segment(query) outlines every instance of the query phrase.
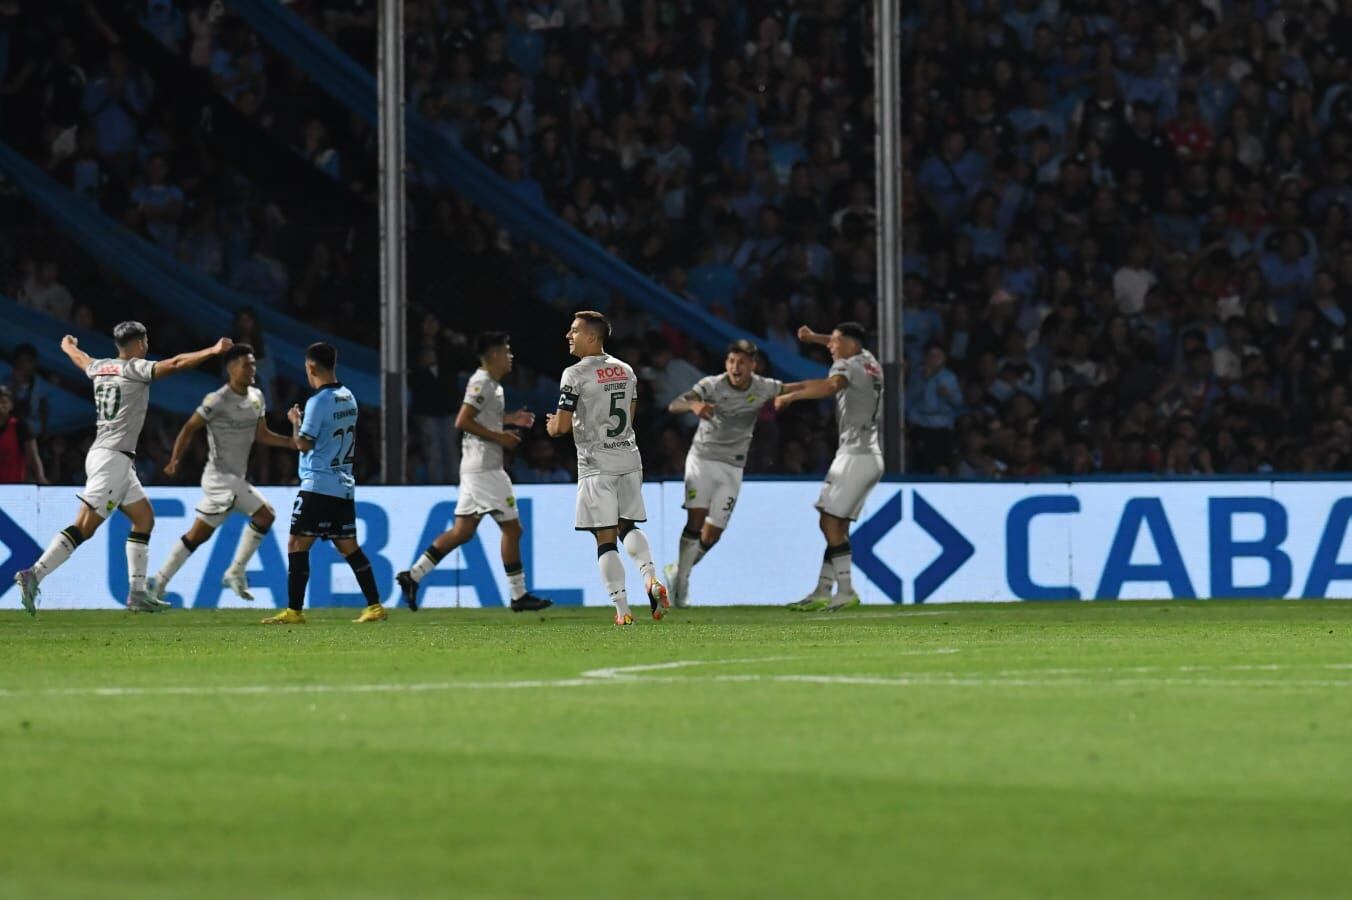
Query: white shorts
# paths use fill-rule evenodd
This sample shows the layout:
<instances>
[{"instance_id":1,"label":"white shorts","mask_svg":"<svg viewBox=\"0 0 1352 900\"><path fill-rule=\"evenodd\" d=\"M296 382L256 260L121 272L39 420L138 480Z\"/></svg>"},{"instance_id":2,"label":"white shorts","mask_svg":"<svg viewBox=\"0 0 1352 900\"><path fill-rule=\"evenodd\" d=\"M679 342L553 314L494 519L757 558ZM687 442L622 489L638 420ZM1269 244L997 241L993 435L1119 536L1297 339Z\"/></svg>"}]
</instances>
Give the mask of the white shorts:
<instances>
[{"instance_id":1,"label":"white shorts","mask_svg":"<svg viewBox=\"0 0 1352 900\"><path fill-rule=\"evenodd\" d=\"M636 522L646 521L646 512L642 495L642 470L619 475L598 474L580 478L578 482L575 525L576 530L592 531L617 527L620 519Z\"/></svg>"},{"instance_id":2,"label":"white shorts","mask_svg":"<svg viewBox=\"0 0 1352 900\"><path fill-rule=\"evenodd\" d=\"M868 494L881 479L884 467L881 457L873 455L838 454L833 460L815 506L820 511L836 517L853 521L858 518Z\"/></svg>"},{"instance_id":3,"label":"white shorts","mask_svg":"<svg viewBox=\"0 0 1352 900\"><path fill-rule=\"evenodd\" d=\"M691 453L686 456L684 481L685 497L683 505L685 509L703 509L708 511L706 521L722 530L726 529L739 494L743 478L743 468L729 463L707 460Z\"/></svg>"},{"instance_id":4,"label":"white shorts","mask_svg":"<svg viewBox=\"0 0 1352 900\"><path fill-rule=\"evenodd\" d=\"M485 472L461 472L455 516L480 516L488 514L498 523L519 519L512 482L505 471L500 470Z\"/></svg>"},{"instance_id":5,"label":"white shorts","mask_svg":"<svg viewBox=\"0 0 1352 900\"><path fill-rule=\"evenodd\" d=\"M136 472L133 458L119 451L96 447L88 452L85 460L86 486L80 498L98 517L106 519L117 508L133 504L147 498Z\"/></svg>"},{"instance_id":6,"label":"white shorts","mask_svg":"<svg viewBox=\"0 0 1352 900\"><path fill-rule=\"evenodd\" d=\"M264 497L242 476L221 472L208 468L204 473L201 483L203 494L195 510L197 518L212 528L218 528L233 511L250 517L266 504Z\"/></svg>"}]
</instances>

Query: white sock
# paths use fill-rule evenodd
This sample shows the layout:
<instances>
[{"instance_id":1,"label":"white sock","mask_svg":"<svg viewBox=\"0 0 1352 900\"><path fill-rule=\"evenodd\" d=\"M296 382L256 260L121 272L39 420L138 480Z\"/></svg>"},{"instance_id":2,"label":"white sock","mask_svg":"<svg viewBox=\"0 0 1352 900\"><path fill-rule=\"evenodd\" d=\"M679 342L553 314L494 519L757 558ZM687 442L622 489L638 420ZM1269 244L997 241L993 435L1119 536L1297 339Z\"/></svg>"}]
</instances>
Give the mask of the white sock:
<instances>
[{"instance_id":1,"label":"white sock","mask_svg":"<svg viewBox=\"0 0 1352 900\"><path fill-rule=\"evenodd\" d=\"M824 556L819 575L818 582L814 593L818 595L830 595L835 581L835 572L829 554Z\"/></svg>"},{"instance_id":2,"label":"white sock","mask_svg":"<svg viewBox=\"0 0 1352 900\"><path fill-rule=\"evenodd\" d=\"M230 569L242 573L246 571L248 564L259 548L266 534L256 529L251 520L241 534Z\"/></svg>"},{"instance_id":3,"label":"white sock","mask_svg":"<svg viewBox=\"0 0 1352 900\"><path fill-rule=\"evenodd\" d=\"M598 565L604 585L612 602L620 615L631 614L627 599L625 571L621 560L613 545L608 545L608 549L598 555Z\"/></svg>"},{"instance_id":4,"label":"white sock","mask_svg":"<svg viewBox=\"0 0 1352 900\"><path fill-rule=\"evenodd\" d=\"M169 555L158 571L157 578L160 588L166 587L172 578L176 574L194 550L188 547L184 540L180 538L174 545Z\"/></svg>"},{"instance_id":5,"label":"white sock","mask_svg":"<svg viewBox=\"0 0 1352 900\"><path fill-rule=\"evenodd\" d=\"M130 591L135 592L144 590L148 563L148 541L129 537L126 543L126 555L128 566Z\"/></svg>"},{"instance_id":6,"label":"white sock","mask_svg":"<svg viewBox=\"0 0 1352 900\"><path fill-rule=\"evenodd\" d=\"M650 547L645 535L635 526L625 536L622 541L623 545L631 559L636 563L644 579L645 585L656 579L655 565L652 559Z\"/></svg>"},{"instance_id":7,"label":"white sock","mask_svg":"<svg viewBox=\"0 0 1352 900\"><path fill-rule=\"evenodd\" d=\"M692 537L685 532L680 537L676 578L679 583L684 584L689 577L691 570L702 555L698 537Z\"/></svg>"},{"instance_id":8,"label":"white sock","mask_svg":"<svg viewBox=\"0 0 1352 900\"><path fill-rule=\"evenodd\" d=\"M852 568L852 555L849 543L845 543L829 550L831 554L830 561L837 587L837 595L848 595L853 593L851 578Z\"/></svg>"},{"instance_id":9,"label":"white sock","mask_svg":"<svg viewBox=\"0 0 1352 900\"><path fill-rule=\"evenodd\" d=\"M409 570L411 576L415 583L419 582L436 567L439 562L444 556L439 554L434 547L428 547Z\"/></svg>"},{"instance_id":10,"label":"white sock","mask_svg":"<svg viewBox=\"0 0 1352 900\"><path fill-rule=\"evenodd\" d=\"M526 594L526 582L524 570L520 562L510 565L504 564L512 600L517 600Z\"/></svg>"},{"instance_id":11,"label":"white sock","mask_svg":"<svg viewBox=\"0 0 1352 900\"><path fill-rule=\"evenodd\" d=\"M32 568L32 572L39 583L68 559L79 544L67 533L69 529L59 533L52 539L47 548Z\"/></svg>"}]
</instances>

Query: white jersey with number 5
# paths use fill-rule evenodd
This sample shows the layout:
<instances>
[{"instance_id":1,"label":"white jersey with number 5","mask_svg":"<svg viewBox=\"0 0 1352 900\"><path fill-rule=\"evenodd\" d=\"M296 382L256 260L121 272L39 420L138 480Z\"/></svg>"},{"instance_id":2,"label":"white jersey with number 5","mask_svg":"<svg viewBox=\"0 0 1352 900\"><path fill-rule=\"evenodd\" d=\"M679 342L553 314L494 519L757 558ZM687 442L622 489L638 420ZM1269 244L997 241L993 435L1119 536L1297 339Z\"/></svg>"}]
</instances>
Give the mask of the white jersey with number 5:
<instances>
[{"instance_id":1,"label":"white jersey with number 5","mask_svg":"<svg viewBox=\"0 0 1352 900\"><path fill-rule=\"evenodd\" d=\"M97 434L91 449L106 449L126 453L135 453L139 436L147 413L150 385L153 378L154 363L144 359L111 358L94 360L86 368L85 373L93 382L97 421Z\"/></svg>"},{"instance_id":2,"label":"white jersey with number 5","mask_svg":"<svg viewBox=\"0 0 1352 900\"><path fill-rule=\"evenodd\" d=\"M572 412L574 441L577 449L579 479L596 474L619 475L642 470L642 465L631 421L632 405L637 396L637 379L632 368L618 358L605 354L585 357L564 371L560 386L559 410Z\"/></svg>"},{"instance_id":3,"label":"white jersey with number 5","mask_svg":"<svg viewBox=\"0 0 1352 900\"><path fill-rule=\"evenodd\" d=\"M847 379L847 387L835 395L837 424L839 439L837 454L854 455L882 455L878 426L883 394L883 370L872 353L862 349L858 354L834 362L827 377L839 375Z\"/></svg>"}]
</instances>

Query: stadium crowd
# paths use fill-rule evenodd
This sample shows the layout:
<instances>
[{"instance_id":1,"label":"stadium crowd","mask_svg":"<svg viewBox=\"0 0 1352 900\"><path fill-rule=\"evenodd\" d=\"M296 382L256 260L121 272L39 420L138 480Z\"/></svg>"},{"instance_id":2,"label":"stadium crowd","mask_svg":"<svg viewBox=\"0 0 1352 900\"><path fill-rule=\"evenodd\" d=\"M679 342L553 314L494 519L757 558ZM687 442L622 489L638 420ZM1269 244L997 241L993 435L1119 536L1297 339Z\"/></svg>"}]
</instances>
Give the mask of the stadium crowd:
<instances>
[{"instance_id":1,"label":"stadium crowd","mask_svg":"<svg viewBox=\"0 0 1352 900\"><path fill-rule=\"evenodd\" d=\"M908 452L911 472L1006 478L1054 474L1327 471L1352 463L1352 418L1345 341L1352 296L1352 72L1352 1L1125 3L1108 0L917 0L904 10L903 128ZM841 0L407 0L408 102L437 128L503 174L525 202L542 204L684 299L756 332L763 344L792 345L800 322L824 331L845 318L875 327L871 4ZM362 297L375 297L374 231L303 224L304 206L237 170L163 81L152 81L127 54L113 17L75 0L0 3L9 56L0 62L7 140L116 217L199 268L314 326L359 339L373 333ZM509 322L562 322L573 308L601 308L615 321L614 352L639 367L647 386L640 439L649 476L678 477L693 421L663 414L664 404L720 363L720 355L513 236L425 172L412 170L409 216L415 470L421 480L454 480L456 446L448 425L469 368L466 332ZM374 132L305 79L219 3L134 0L125 11L247 119L374 213ZM0 237L6 293L33 307L106 329L135 299L127 285L112 285L41 223ZM779 418L766 411L747 469L792 474L824 471L835 440L826 404L801 404ZM369 69L375 63L375 4L366 0L297 0L289 6ZM520 334L511 390L547 395L566 361L555 335ZM519 448L512 471L519 481L567 479L572 457L537 434ZM51 480L66 479L70 460L36 431ZM283 479L294 462L259 452L259 463ZM33 432L41 413L20 398L15 405Z\"/></svg>"}]
</instances>

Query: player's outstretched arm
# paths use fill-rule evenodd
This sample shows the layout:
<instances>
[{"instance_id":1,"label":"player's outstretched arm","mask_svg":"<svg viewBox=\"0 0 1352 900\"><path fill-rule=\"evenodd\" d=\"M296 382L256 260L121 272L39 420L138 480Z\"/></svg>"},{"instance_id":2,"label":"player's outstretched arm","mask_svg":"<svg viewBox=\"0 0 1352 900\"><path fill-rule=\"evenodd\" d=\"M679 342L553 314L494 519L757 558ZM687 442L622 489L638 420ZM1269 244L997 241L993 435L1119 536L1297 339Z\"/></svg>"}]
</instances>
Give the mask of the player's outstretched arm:
<instances>
[{"instance_id":1,"label":"player's outstretched arm","mask_svg":"<svg viewBox=\"0 0 1352 900\"><path fill-rule=\"evenodd\" d=\"M206 420L198 413L194 412L181 428L175 440L171 453L171 457L164 470L166 474L172 477L177 475L183 456L186 452L196 432L205 426Z\"/></svg>"},{"instance_id":2,"label":"player's outstretched arm","mask_svg":"<svg viewBox=\"0 0 1352 900\"><path fill-rule=\"evenodd\" d=\"M796 388L792 390L787 390L775 398L774 403L777 410L782 409L795 402L802 400L822 399L834 395L848 386L848 381L843 375L833 375L824 379L818 379L786 386Z\"/></svg>"},{"instance_id":3,"label":"player's outstretched arm","mask_svg":"<svg viewBox=\"0 0 1352 900\"><path fill-rule=\"evenodd\" d=\"M499 431L488 428L477 420L479 410L470 404L462 404L455 421L455 427L461 431L479 437L484 440L498 444L508 449L514 448L520 444L522 438L517 432ZM503 421L513 417L508 415Z\"/></svg>"},{"instance_id":4,"label":"player's outstretched arm","mask_svg":"<svg viewBox=\"0 0 1352 900\"><path fill-rule=\"evenodd\" d=\"M60 346L74 365L84 372L93 360L90 356L78 348L78 339L71 335L65 335L62 340Z\"/></svg>"},{"instance_id":5,"label":"player's outstretched arm","mask_svg":"<svg viewBox=\"0 0 1352 900\"><path fill-rule=\"evenodd\" d=\"M702 419L712 419L716 409L716 404L704 401L696 391L691 390L671 401L668 407L668 412L674 414L692 413Z\"/></svg>"},{"instance_id":6,"label":"player's outstretched arm","mask_svg":"<svg viewBox=\"0 0 1352 900\"><path fill-rule=\"evenodd\" d=\"M292 438L272 431L267 425L265 418L259 418L255 429L255 442L265 446L291 450L295 449Z\"/></svg>"},{"instance_id":7,"label":"player's outstretched arm","mask_svg":"<svg viewBox=\"0 0 1352 900\"><path fill-rule=\"evenodd\" d=\"M177 355L168 359L155 363L154 368L153 378L158 379L193 369L209 359L225 352L233 346L233 342L230 338L222 337L213 346L201 350Z\"/></svg>"},{"instance_id":8,"label":"player's outstretched arm","mask_svg":"<svg viewBox=\"0 0 1352 900\"><path fill-rule=\"evenodd\" d=\"M809 326L803 325L797 330L797 336L800 341L806 343L815 344L821 346L827 346L830 336L813 331Z\"/></svg>"}]
</instances>

